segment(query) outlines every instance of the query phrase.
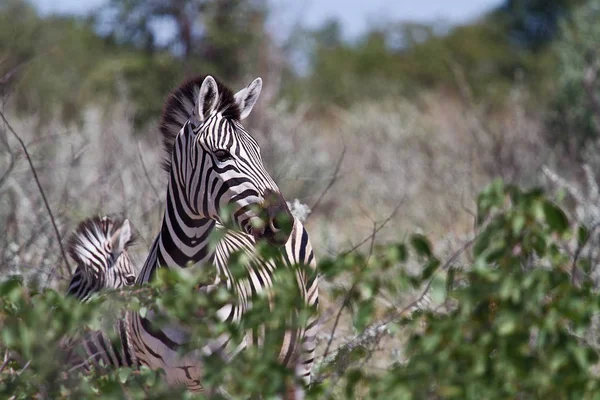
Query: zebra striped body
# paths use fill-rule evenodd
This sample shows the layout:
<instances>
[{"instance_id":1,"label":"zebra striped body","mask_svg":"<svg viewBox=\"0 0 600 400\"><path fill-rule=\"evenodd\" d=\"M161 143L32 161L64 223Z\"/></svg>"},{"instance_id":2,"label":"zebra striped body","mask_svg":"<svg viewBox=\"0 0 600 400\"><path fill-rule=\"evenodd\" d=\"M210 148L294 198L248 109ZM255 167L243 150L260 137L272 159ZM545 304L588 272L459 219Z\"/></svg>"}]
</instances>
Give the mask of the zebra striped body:
<instances>
[{"instance_id":1,"label":"zebra striped body","mask_svg":"<svg viewBox=\"0 0 600 400\"><path fill-rule=\"evenodd\" d=\"M282 250L283 264L278 266L272 261L267 261L255 257L255 239L249 235L229 230L218 243L211 258L219 276L224 276L228 279L217 278L211 287L223 284L235 293L238 300L235 305L228 305L220 309L218 313L222 321L238 322L250 305L253 297L264 292L269 293L273 286L273 275L277 267L294 268L300 294L307 307L317 308L318 304L318 284L314 254L306 231L299 220L294 219L294 224L289 238ZM128 314L133 347L132 351L141 364L154 369L162 369L166 371L168 382L175 384L183 384L192 390L202 390L199 378L202 371L198 356L192 354L182 358L176 356L177 344L182 344L186 338L186 333L175 328L163 331L150 329L151 321L140 317L133 312ZM307 386L310 382L310 375L314 359L318 326L315 313L304 328L297 330L287 330L282 340L282 346L278 358L283 365L294 368L297 377L301 377ZM249 332L241 347L227 350L228 338L223 336L204 348L202 353L228 352L228 357L240 351L247 345L260 345L261 338L254 336ZM252 262L247 265L247 276L235 279L227 266L230 255L241 250L252 256ZM215 229L224 229L218 223Z\"/></svg>"},{"instance_id":2,"label":"zebra striped body","mask_svg":"<svg viewBox=\"0 0 600 400\"><path fill-rule=\"evenodd\" d=\"M253 254L256 240L263 239L281 247L288 264L304 264L310 267L296 270L299 289L307 306L316 307L318 295L314 256L307 234L299 221L293 219L277 186L262 165L258 143L244 130L240 121L249 114L260 93L262 82L258 78L235 95L211 76L196 78L177 89L166 102L161 129L168 154L167 169L169 176L165 213L160 233L155 240L137 281L142 284L152 280L158 268L216 268L216 280L211 286L223 285L237 297L236 305L225 306L217 313L222 320L236 322L242 318L252 295L270 290L275 264L263 261L249 263L247 278L235 279L228 267L229 254L242 248ZM186 330L176 326L153 326L151 312L144 318L135 312L128 312L127 321L133 352L141 365L164 370L170 383L183 384L193 390L201 390L202 365L197 354L179 355L177 350L187 341ZM312 319L306 327L286 333L280 355L281 362L309 382L315 343L316 319ZM228 226L228 232L215 247L211 247L209 238L224 225ZM207 344L208 351L217 351L227 346L228 338ZM285 219L294 222L291 231L283 228Z\"/></svg>"},{"instance_id":3,"label":"zebra striped body","mask_svg":"<svg viewBox=\"0 0 600 400\"><path fill-rule=\"evenodd\" d=\"M78 265L67 290L67 295L76 297L80 301L87 301L94 294L104 289L116 289L135 284L135 268L126 250L136 240L131 231L129 221L113 221L108 216L91 218L81 222L68 241L67 250ZM67 364L88 368L92 365L103 364L107 366L133 366L135 361L130 354L124 321L118 321L115 327L120 342L113 345L107 335L100 331L89 332L81 337L71 338L66 338L61 341L61 346L66 352Z\"/></svg>"}]
</instances>

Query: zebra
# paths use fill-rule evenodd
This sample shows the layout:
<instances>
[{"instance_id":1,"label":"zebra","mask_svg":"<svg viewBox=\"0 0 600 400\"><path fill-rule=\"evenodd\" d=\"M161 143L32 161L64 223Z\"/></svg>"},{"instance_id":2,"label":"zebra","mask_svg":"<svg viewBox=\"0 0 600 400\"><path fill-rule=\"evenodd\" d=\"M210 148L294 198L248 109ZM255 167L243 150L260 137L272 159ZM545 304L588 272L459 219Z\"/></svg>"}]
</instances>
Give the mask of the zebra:
<instances>
[{"instance_id":1,"label":"zebra","mask_svg":"<svg viewBox=\"0 0 600 400\"><path fill-rule=\"evenodd\" d=\"M67 241L67 251L76 263L77 267L68 287L66 294L72 296L81 301L86 301L95 293L106 288L118 289L124 286L133 286L136 278L134 266L126 249L133 244L136 239L131 230L129 220L114 221L106 215L102 217L93 217L82 221Z\"/></svg>"},{"instance_id":2,"label":"zebra","mask_svg":"<svg viewBox=\"0 0 600 400\"><path fill-rule=\"evenodd\" d=\"M215 77L208 75L194 78L182 84L169 96L165 104L160 127L166 156L163 166L169 175L165 211L161 228L137 279L139 285L154 280L158 268L214 268L217 273L211 288L223 285L240 300L233 305L225 306L217 312L223 321L239 322L247 309L251 297L262 292L270 293L275 265L267 261L254 263L248 269L248 276L243 279L234 278L228 267L228 258L231 252L242 249L252 252L259 239L283 248L284 259L289 263L308 267L297 271L297 280L304 304L316 310L318 306L318 282L314 254L306 231L299 220L293 218L279 189L263 166L258 143L242 126L241 121L249 115L261 92L262 81L259 77L235 94ZM126 324L131 342L131 350L140 365L165 371L168 384L184 384L191 391L202 391L200 362L196 356L180 356L177 351L186 340L185 330L175 326L155 326L152 311L143 317L135 311L128 311ZM315 351L318 320L316 312L303 328L286 332L279 359L308 385ZM211 236L226 225L230 228L216 247L211 245ZM228 342L226 337L209 350L214 351L225 348ZM293 222L292 230L283 229L283 219ZM303 387L296 387L294 395L299 398L303 397Z\"/></svg>"},{"instance_id":3,"label":"zebra","mask_svg":"<svg viewBox=\"0 0 600 400\"><path fill-rule=\"evenodd\" d=\"M67 251L76 263L77 267L66 292L66 296L72 296L82 302L87 302L95 294L104 289L116 289L134 285L136 277L134 266L126 249L138 240L133 233L128 219L115 221L107 216L90 218L82 221L67 241ZM127 337L119 337L120 344L112 344L108 336L101 331L91 331L80 336L64 338L60 341L59 345L63 351L66 365L75 366L80 366L86 370L93 366L103 365L108 366L135 366L135 361L129 354ZM122 320L117 320L115 328L117 335L124 331L125 327Z\"/></svg>"}]
</instances>

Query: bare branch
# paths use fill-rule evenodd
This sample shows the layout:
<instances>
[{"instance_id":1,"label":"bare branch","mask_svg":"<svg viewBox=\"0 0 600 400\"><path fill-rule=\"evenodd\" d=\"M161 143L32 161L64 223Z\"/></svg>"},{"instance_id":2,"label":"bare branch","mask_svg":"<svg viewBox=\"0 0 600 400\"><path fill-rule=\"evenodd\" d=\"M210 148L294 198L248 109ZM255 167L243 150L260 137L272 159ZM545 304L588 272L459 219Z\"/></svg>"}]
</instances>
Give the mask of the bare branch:
<instances>
[{"instance_id":1,"label":"bare branch","mask_svg":"<svg viewBox=\"0 0 600 400\"><path fill-rule=\"evenodd\" d=\"M9 154L10 158L9 165L7 169L4 174L0 177L0 188L5 184L8 179L8 178L14 169L16 165L18 158L18 154L15 155L12 151Z\"/></svg>"},{"instance_id":2,"label":"bare branch","mask_svg":"<svg viewBox=\"0 0 600 400\"><path fill-rule=\"evenodd\" d=\"M344 256L356 250L361 246L372 239L374 235L375 235L385 227L390 220L394 218L397 212L401 206L404 202L405 198L403 198L396 206L388 218L385 219L372 233L350 249L342 253L340 256Z\"/></svg>"},{"instance_id":3,"label":"bare branch","mask_svg":"<svg viewBox=\"0 0 600 400\"><path fill-rule=\"evenodd\" d=\"M600 221L590 228L586 237L584 241L580 243L575 252L571 268L571 281L573 285L579 286L581 283L581 278L579 269L577 267L577 262L580 256L582 251L598 227L600 227Z\"/></svg>"},{"instance_id":4,"label":"bare branch","mask_svg":"<svg viewBox=\"0 0 600 400\"><path fill-rule=\"evenodd\" d=\"M158 191L153 184L150 178L144 161L142 155L139 144L138 142L137 151L138 149L138 154L143 170L147 180L157 199L160 199L161 197L158 192Z\"/></svg>"},{"instance_id":5,"label":"bare branch","mask_svg":"<svg viewBox=\"0 0 600 400\"><path fill-rule=\"evenodd\" d=\"M596 86L598 74L600 67L596 61L595 63L587 68L584 73L583 86L586 91L589 98L596 121L595 121L597 126L600 122L600 98L596 90Z\"/></svg>"},{"instance_id":6,"label":"bare branch","mask_svg":"<svg viewBox=\"0 0 600 400\"><path fill-rule=\"evenodd\" d=\"M373 232L367 237L358 244L351 249L345 252L340 255L342 257L354 251L367 241L371 241L369 256L372 254L374 243L375 238L378 232L386 226L387 224L395 215L404 201L403 198L394 209L388 218L386 218L378 227L374 221ZM334 334L340 319L342 310L347 305L348 297L347 295L339 306L339 310L336 314L336 316L330 337L329 337L327 346L325 350L325 357L328 352L332 342ZM356 283L356 282L349 291L349 293L352 291Z\"/></svg>"},{"instance_id":7,"label":"bare branch","mask_svg":"<svg viewBox=\"0 0 600 400\"><path fill-rule=\"evenodd\" d=\"M347 306L351 296L353 293L355 288L359 282L362 272L368 263L368 259L367 259L355 279L351 287L348 291L337 313L334 324L327 343L324 353L323 357L325 358L328 356L331 345L343 310ZM369 258L371 257L374 246L374 242L378 231L377 229L377 225L374 221L373 232L371 235L371 242L369 254Z\"/></svg>"},{"instance_id":8,"label":"bare branch","mask_svg":"<svg viewBox=\"0 0 600 400\"><path fill-rule=\"evenodd\" d=\"M4 359L2 364L0 367L0 373L2 372L10 360L9 354L9 350L7 348L5 351Z\"/></svg>"},{"instance_id":9,"label":"bare branch","mask_svg":"<svg viewBox=\"0 0 600 400\"><path fill-rule=\"evenodd\" d=\"M26 157L38 188L52 223L58 243L60 248L61 254L66 266L69 277L72 277L71 268L67 258L65 250L63 246L61 236L57 226L49 204L44 191L39 180L36 170L32 162L30 155L24 142L12 127L1 110L0 112L0 116L8 129L15 137L20 144Z\"/></svg>"},{"instance_id":10,"label":"bare branch","mask_svg":"<svg viewBox=\"0 0 600 400\"><path fill-rule=\"evenodd\" d=\"M312 213L307 216L306 220L310 219L310 215L314 214L314 212L319 205L322 200L331 187L334 185L338 178L338 174L345 155L346 149L345 144L338 160L332 177L325 189L321 193L317 200L310 209L312 210Z\"/></svg>"}]
</instances>

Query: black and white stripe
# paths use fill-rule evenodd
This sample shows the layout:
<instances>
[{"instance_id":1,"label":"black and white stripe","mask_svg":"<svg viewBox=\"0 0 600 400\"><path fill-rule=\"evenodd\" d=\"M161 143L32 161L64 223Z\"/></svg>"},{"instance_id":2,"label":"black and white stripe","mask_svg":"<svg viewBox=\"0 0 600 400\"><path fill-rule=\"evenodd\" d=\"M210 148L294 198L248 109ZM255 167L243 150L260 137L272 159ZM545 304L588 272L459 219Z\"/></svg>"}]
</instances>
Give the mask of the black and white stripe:
<instances>
[{"instance_id":1,"label":"black and white stripe","mask_svg":"<svg viewBox=\"0 0 600 400\"><path fill-rule=\"evenodd\" d=\"M133 244L136 239L131 230L129 220L113 221L109 216L91 218L81 222L69 239L67 248L77 267L67 290L67 294L85 302L94 294L104 289L116 289L128 286L132 286L135 282L135 268L126 249ZM61 342L61 346L65 353L67 365L88 369L92 366L132 366L136 365L135 358L129 353L129 342L125 325L125 321L118 321L115 326L117 339L113 344L105 333L101 331L88 332L80 336L71 338L64 338Z\"/></svg>"},{"instance_id":2,"label":"black and white stripe","mask_svg":"<svg viewBox=\"0 0 600 400\"><path fill-rule=\"evenodd\" d=\"M301 264L310 267L296 269L300 292L307 306L316 307L318 302L317 280L314 257L307 233L301 223L292 217L277 186L263 166L259 146L240 123L250 112L260 93L262 82L259 78L236 94L208 75L194 79L182 85L170 97L165 106L161 127L167 155L165 166L169 176L165 213L162 226L137 281L141 284L151 281L158 268L216 268L215 285L223 285L233 292L239 301L218 311L223 320L238 321L242 318L251 297L272 287L272 278L276 265L265 261L252 262L245 278L235 280L228 267L228 259L232 252L242 249L254 253L256 240L264 239L281 247L283 256L288 265ZM141 365L164 370L170 383L183 384L193 390L201 390L201 364L195 355L180 356L176 350L186 341L185 329L174 326L160 328L152 323L152 313L145 318L134 312L129 312L127 317L133 352ZM315 316L305 328L292 330L286 333L280 355L281 362L309 382L314 352L317 324ZM209 240L217 229L224 229L228 231L214 249ZM213 351L225 346L228 341L224 339L207 345ZM291 231L284 229L280 217L294 222ZM298 399L303 392L298 388Z\"/></svg>"},{"instance_id":3,"label":"black and white stripe","mask_svg":"<svg viewBox=\"0 0 600 400\"><path fill-rule=\"evenodd\" d=\"M78 265L67 290L67 294L74 296L82 301L86 301L93 294L105 288L112 289L134 285L136 276L134 266L127 252L127 248L135 241L128 220L120 221L113 221L108 216L91 218L81 222L69 239L67 247L69 254Z\"/></svg>"}]
</instances>

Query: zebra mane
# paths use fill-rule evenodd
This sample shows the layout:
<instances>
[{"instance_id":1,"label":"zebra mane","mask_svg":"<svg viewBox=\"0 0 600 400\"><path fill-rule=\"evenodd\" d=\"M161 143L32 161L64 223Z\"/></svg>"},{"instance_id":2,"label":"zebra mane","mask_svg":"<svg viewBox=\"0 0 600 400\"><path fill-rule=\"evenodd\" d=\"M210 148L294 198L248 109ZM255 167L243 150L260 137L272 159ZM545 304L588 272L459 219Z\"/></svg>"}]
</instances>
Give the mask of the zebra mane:
<instances>
[{"instance_id":1,"label":"zebra mane","mask_svg":"<svg viewBox=\"0 0 600 400\"><path fill-rule=\"evenodd\" d=\"M87 219L79 223L75 231L69 238L67 242L67 251L69 254L78 265L88 265L93 257L89 254L97 253L97 249L104 250L103 244L108 239L122 226L124 220L113 220L105 215L104 217L96 216ZM138 239L136 234L132 230L130 238L125 245L126 248L134 244Z\"/></svg>"},{"instance_id":2,"label":"zebra mane","mask_svg":"<svg viewBox=\"0 0 600 400\"><path fill-rule=\"evenodd\" d=\"M172 153L176 136L183 126L196 112L195 108L200 90L202 84L207 75L200 75L186 81L182 84L169 95L164 105L163 111L160 124L160 131L162 135L163 146L166 156L162 164L163 169L169 173ZM221 82L215 78L217 85L219 97L217 107L217 112L221 113L224 117L234 120L240 120L240 109L234 98L234 93L226 86Z\"/></svg>"}]
</instances>

